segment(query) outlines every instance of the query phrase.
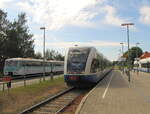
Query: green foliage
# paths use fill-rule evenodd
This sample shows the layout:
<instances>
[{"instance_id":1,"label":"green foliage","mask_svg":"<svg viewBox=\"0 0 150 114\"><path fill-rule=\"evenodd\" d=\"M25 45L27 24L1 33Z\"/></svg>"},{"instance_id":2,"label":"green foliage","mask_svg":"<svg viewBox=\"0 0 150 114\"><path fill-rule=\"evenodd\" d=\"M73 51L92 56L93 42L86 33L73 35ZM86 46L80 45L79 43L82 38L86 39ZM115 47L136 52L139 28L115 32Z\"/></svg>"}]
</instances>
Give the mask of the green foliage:
<instances>
[{"instance_id":1,"label":"green foliage","mask_svg":"<svg viewBox=\"0 0 150 114\"><path fill-rule=\"evenodd\" d=\"M4 63L4 57L5 59L4 54L4 50L3 50L5 46L6 36L6 31L8 28L10 22L6 19L7 17L7 13L2 11L0 8L0 73L2 73L2 71Z\"/></svg>"},{"instance_id":2,"label":"green foliage","mask_svg":"<svg viewBox=\"0 0 150 114\"><path fill-rule=\"evenodd\" d=\"M34 56L34 58L38 59L42 59L42 55L41 52L36 52Z\"/></svg>"},{"instance_id":3,"label":"green foliage","mask_svg":"<svg viewBox=\"0 0 150 114\"><path fill-rule=\"evenodd\" d=\"M58 60L63 61L64 60L64 56L63 56L58 52L52 49L53 50L47 49L45 53L45 58L48 60ZM43 59L41 52L36 52L34 58L39 59Z\"/></svg>"},{"instance_id":4,"label":"green foliage","mask_svg":"<svg viewBox=\"0 0 150 114\"><path fill-rule=\"evenodd\" d=\"M64 60L64 56L63 56L58 52L52 49L53 50L47 49L45 55L46 59L49 60L58 60L63 61Z\"/></svg>"},{"instance_id":5,"label":"green foliage","mask_svg":"<svg viewBox=\"0 0 150 114\"><path fill-rule=\"evenodd\" d=\"M3 77L2 73L0 73L0 78Z\"/></svg>"},{"instance_id":6,"label":"green foliage","mask_svg":"<svg viewBox=\"0 0 150 114\"><path fill-rule=\"evenodd\" d=\"M33 35L31 33L30 35L29 29L27 25L26 14L24 13L22 13L18 15L18 19L11 22L8 20L7 19L7 13L6 13L1 10L0 11L0 71L2 72L4 64L5 59L9 58L18 57L34 57L34 44L33 46L34 40L32 39ZM5 33L7 35L4 35ZM3 32L4 34L2 34Z\"/></svg>"},{"instance_id":7,"label":"green foliage","mask_svg":"<svg viewBox=\"0 0 150 114\"><path fill-rule=\"evenodd\" d=\"M139 47L133 47L128 51L130 52L130 56L128 56L128 52L127 50L124 54L124 57L128 58L126 59L129 60L129 57L131 62L133 65L133 63L136 57L137 58L141 56L143 52L141 48Z\"/></svg>"},{"instance_id":8,"label":"green foliage","mask_svg":"<svg viewBox=\"0 0 150 114\"><path fill-rule=\"evenodd\" d=\"M34 55L34 46L33 44L34 40L32 39L33 35L29 33L28 26L26 24L27 20L26 19L25 13L22 13L18 15L18 20L13 22L11 25L11 28L8 30L7 35L6 45L5 50L6 53L5 54L6 58L13 57L33 57Z\"/></svg>"}]
</instances>

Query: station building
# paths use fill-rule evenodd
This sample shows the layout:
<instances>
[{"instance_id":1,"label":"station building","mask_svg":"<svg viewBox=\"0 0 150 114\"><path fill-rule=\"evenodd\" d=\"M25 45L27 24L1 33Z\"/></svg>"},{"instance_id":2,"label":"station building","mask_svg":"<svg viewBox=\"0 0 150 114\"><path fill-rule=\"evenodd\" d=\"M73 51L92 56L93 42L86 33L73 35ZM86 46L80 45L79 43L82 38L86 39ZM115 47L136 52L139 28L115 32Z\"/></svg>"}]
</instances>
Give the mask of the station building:
<instances>
[{"instance_id":1,"label":"station building","mask_svg":"<svg viewBox=\"0 0 150 114\"><path fill-rule=\"evenodd\" d=\"M150 56L150 52L146 52L144 53L140 56L140 60L141 59L149 58Z\"/></svg>"}]
</instances>

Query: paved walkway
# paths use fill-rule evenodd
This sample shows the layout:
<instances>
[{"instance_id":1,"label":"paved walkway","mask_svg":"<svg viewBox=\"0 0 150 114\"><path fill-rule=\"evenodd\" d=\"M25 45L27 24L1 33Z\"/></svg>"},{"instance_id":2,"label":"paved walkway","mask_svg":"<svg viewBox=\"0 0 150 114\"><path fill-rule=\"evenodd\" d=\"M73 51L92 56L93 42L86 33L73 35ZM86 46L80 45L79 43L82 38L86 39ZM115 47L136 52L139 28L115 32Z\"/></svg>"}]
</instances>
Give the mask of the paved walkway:
<instances>
[{"instance_id":1,"label":"paved walkway","mask_svg":"<svg viewBox=\"0 0 150 114\"><path fill-rule=\"evenodd\" d=\"M85 101L81 107L79 114L150 114L150 85L149 80L150 82L150 77L149 77L146 75L137 76L135 73L131 73L131 83L129 84L127 80L127 76L122 74L120 71L112 71L109 75L100 82L94 90L90 93Z\"/></svg>"}]
</instances>

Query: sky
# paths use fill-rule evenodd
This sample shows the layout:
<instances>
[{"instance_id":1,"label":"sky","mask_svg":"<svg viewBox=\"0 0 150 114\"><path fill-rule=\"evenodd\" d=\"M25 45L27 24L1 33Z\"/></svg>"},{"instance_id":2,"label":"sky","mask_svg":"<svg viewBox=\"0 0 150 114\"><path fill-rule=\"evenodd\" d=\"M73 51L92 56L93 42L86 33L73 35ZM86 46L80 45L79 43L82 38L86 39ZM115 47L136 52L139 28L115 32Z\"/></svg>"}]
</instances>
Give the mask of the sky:
<instances>
[{"instance_id":1,"label":"sky","mask_svg":"<svg viewBox=\"0 0 150 114\"><path fill-rule=\"evenodd\" d=\"M97 48L97 50L110 60L117 60L121 53L121 42L125 43L124 44L124 51L128 50L127 49L127 34L126 27L120 25L123 23L127 23L131 22L135 25L129 27L130 41L130 47L135 46L137 42L141 43L138 46L142 48L144 52L145 51L150 51L150 0L0 0L0 9L4 10L7 14L9 20L13 20L17 19L17 15L22 12L25 12L28 20L27 24L30 30L30 33L34 34L33 40L34 38L35 42L34 41L35 48L35 52L41 52L42 54L43 48L43 30L40 30L40 27L46 27L46 49L53 49L58 51L64 55L67 49L75 45L82 46L93 46Z\"/></svg>"}]
</instances>

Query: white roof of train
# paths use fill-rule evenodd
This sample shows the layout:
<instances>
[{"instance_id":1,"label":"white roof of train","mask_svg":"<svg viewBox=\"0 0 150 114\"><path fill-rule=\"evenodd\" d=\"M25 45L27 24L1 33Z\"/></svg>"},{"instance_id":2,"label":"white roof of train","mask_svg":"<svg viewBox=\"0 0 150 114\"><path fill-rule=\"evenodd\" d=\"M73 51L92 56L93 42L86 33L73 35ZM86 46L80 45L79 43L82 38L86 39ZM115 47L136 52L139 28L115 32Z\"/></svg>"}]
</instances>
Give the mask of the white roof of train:
<instances>
[{"instance_id":1,"label":"white roof of train","mask_svg":"<svg viewBox=\"0 0 150 114\"><path fill-rule=\"evenodd\" d=\"M10 59L6 59L6 61L39 61L43 62L43 60L42 59L38 59L28 58L8 58ZM51 60L46 60L46 62L62 62L63 64L64 61Z\"/></svg>"},{"instance_id":2,"label":"white roof of train","mask_svg":"<svg viewBox=\"0 0 150 114\"><path fill-rule=\"evenodd\" d=\"M8 58L10 59L6 59L6 61L10 61L11 60L16 61L14 60L21 61L44 61L42 59L38 59L26 58Z\"/></svg>"},{"instance_id":3,"label":"white roof of train","mask_svg":"<svg viewBox=\"0 0 150 114\"><path fill-rule=\"evenodd\" d=\"M107 58L108 57L106 57L95 48L96 47L90 46L77 46L73 47L69 47L69 49L73 49L84 48L90 48L95 50L99 55L103 57L103 59L105 59L109 61Z\"/></svg>"},{"instance_id":4,"label":"white roof of train","mask_svg":"<svg viewBox=\"0 0 150 114\"><path fill-rule=\"evenodd\" d=\"M82 48L92 48L97 49L95 47L89 46L77 46L73 47L69 47L69 49Z\"/></svg>"}]
</instances>

